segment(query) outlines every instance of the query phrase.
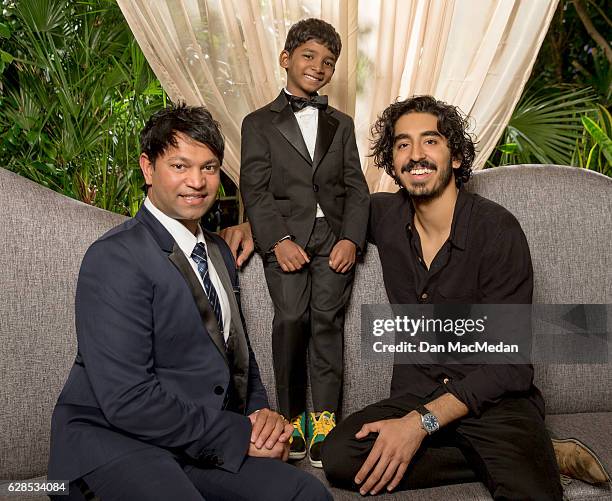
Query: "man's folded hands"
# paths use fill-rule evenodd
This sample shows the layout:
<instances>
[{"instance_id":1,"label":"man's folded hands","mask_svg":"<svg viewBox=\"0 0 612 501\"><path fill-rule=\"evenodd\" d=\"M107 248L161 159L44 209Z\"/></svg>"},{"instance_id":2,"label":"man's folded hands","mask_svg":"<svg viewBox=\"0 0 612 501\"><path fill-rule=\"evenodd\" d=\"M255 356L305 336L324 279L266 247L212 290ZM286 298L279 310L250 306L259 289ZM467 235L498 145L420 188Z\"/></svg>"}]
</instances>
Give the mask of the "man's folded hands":
<instances>
[{"instance_id":1,"label":"man's folded hands","mask_svg":"<svg viewBox=\"0 0 612 501\"><path fill-rule=\"evenodd\" d=\"M251 422L252 430L248 454L249 456L258 457L266 457L280 459L285 462L288 458L289 452L289 440L293 432L293 426L283 416L276 412L266 408L258 410L248 416Z\"/></svg>"}]
</instances>

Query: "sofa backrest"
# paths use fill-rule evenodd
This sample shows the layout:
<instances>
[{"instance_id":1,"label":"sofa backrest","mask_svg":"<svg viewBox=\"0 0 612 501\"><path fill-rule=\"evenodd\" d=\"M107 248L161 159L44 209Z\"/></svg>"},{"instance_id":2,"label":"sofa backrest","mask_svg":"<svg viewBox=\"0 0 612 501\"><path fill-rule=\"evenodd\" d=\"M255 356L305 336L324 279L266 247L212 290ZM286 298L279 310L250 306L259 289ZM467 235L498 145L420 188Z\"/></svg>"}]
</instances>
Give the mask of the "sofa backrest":
<instances>
[{"instance_id":1,"label":"sofa backrest","mask_svg":"<svg viewBox=\"0 0 612 501\"><path fill-rule=\"evenodd\" d=\"M612 304L612 179L588 170L559 166L524 165L480 171L468 184L469 189L497 202L512 212L520 222L528 240L534 268L534 303L547 304ZM610 347L610 327L612 323L612 309L607 307L608 344L607 349L607 364L536 364L536 383L544 394L548 413L554 414L592 411L612 411L612 351Z\"/></svg>"},{"instance_id":2,"label":"sofa backrest","mask_svg":"<svg viewBox=\"0 0 612 501\"><path fill-rule=\"evenodd\" d=\"M34 477L45 473L47 468L50 421L52 410L76 355L76 337L74 323L74 296L80 262L88 246L100 235L123 220L122 216L87 205L56 193L13 173L0 168L0 241L2 245L0 256L0 288L2 300L0 316L0 411L2 415L0 430L0 478L7 479Z\"/></svg>"},{"instance_id":3,"label":"sofa backrest","mask_svg":"<svg viewBox=\"0 0 612 501\"><path fill-rule=\"evenodd\" d=\"M612 179L590 171L562 166L524 165L499 168L476 172L467 185L468 189L497 202L511 211L520 222L529 242L534 268L534 302L543 304L612 303L612 252ZM390 354L385 361L377 362L360 357L361 304L388 303L384 288L379 258L375 247L369 246L363 263L357 266L354 286L345 323L345 380L343 410L345 416L372 402L388 397L393 360ZM548 413L561 413L612 410L612 354L608 345L608 363L599 365L589 364L536 364L536 383L544 394ZM259 256L254 256L244 270L242 279L242 303L250 334L267 388L273 388L274 380L270 356L273 309L268 293ZM612 312L608 307L608 326L612 325Z\"/></svg>"}]
</instances>

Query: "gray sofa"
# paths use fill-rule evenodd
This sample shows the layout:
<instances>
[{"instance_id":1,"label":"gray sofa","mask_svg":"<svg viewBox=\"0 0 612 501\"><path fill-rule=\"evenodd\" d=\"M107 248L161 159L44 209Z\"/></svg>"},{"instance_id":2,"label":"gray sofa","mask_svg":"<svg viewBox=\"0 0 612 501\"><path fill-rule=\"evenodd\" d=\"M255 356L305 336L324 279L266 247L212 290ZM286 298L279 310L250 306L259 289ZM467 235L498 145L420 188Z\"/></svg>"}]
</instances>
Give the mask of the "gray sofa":
<instances>
[{"instance_id":1,"label":"gray sofa","mask_svg":"<svg viewBox=\"0 0 612 501\"><path fill-rule=\"evenodd\" d=\"M0 480L44 479L48 455L50 415L75 355L73 304L77 273L83 253L92 241L125 218L64 197L0 168L0 239L3 248L0 258L0 288L2 296L0 319ZM562 166L524 166L498 168L476 173L467 187L506 206L520 220L530 244L535 272L535 303L612 303L612 179L587 171ZM609 345L607 363L575 365L536 365L536 380L546 399L549 427L554 435L581 439L593 448L609 471L612 463L612 365ZM357 269L354 289L347 314L345 353L346 366L343 411L345 415L388 395L392 360L374 363L360 358L360 305L387 302L376 248L371 246ZM266 386L273 398L274 384L270 353L270 328L273 311L257 255L244 268L241 279L243 308L250 335ZM383 499L487 499L491 498L482 484L473 483L379 496ZM564 487L567 499L612 499L610 485L594 487L574 480ZM357 498L356 494L332 488L335 499ZM323 478L321 471L312 469L303 462L299 465ZM612 326L612 313L608 307L607 323Z\"/></svg>"}]
</instances>

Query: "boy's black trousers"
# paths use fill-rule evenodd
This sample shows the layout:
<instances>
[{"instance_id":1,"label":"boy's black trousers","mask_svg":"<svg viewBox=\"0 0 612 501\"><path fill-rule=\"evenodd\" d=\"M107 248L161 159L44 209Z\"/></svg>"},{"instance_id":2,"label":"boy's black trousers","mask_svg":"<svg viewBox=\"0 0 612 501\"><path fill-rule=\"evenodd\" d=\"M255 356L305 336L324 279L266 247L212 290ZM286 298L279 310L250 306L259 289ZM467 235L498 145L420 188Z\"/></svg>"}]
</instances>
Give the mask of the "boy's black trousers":
<instances>
[{"instance_id":1,"label":"boy's black trousers","mask_svg":"<svg viewBox=\"0 0 612 501\"><path fill-rule=\"evenodd\" d=\"M279 409L282 414L291 419L306 410L306 395L307 373L306 353L309 352L310 378L314 411L338 411L342 387L343 365L343 330L346 304L351 291L354 273L354 267L346 274L335 273L329 266L329 255L337 240L325 218L316 218L314 227L305 250L310 258L310 262L297 272L283 272L273 253L264 256L264 272L275 311L272 332L273 361Z\"/></svg>"}]
</instances>

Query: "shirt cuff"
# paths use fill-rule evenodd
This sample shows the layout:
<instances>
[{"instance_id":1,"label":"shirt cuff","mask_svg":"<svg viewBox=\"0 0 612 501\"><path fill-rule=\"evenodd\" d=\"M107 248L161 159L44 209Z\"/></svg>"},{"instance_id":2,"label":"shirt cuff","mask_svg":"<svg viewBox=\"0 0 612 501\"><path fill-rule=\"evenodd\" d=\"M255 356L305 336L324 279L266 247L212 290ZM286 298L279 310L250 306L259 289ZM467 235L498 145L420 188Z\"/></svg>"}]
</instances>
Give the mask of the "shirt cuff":
<instances>
[{"instance_id":1,"label":"shirt cuff","mask_svg":"<svg viewBox=\"0 0 612 501\"><path fill-rule=\"evenodd\" d=\"M280 239L272 246L268 252L273 252L274 250L282 241L290 239L290 240L294 240L295 237L292 235L286 235Z\"/></svg>"}]
</instances>

